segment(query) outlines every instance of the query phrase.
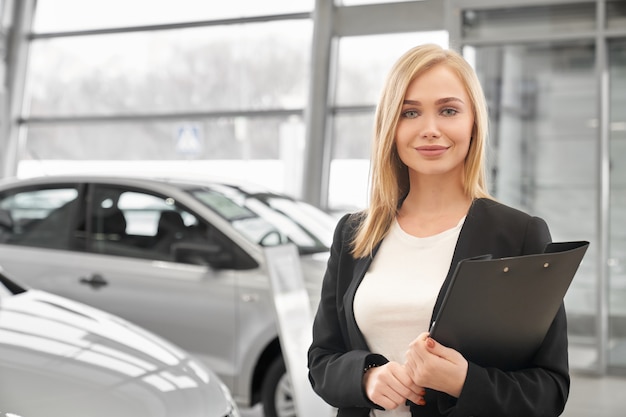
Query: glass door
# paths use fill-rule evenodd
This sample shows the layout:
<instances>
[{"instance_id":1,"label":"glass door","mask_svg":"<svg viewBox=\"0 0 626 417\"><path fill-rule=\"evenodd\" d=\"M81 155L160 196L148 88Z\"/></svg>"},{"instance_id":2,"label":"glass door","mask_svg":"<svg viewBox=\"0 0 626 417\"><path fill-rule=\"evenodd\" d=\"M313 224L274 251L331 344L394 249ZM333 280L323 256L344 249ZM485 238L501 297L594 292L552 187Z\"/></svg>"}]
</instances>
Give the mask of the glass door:
<instances>
[{"instance_id":1,"label":"glass door","mask_svg":"<svg viewBox=\"0 0 626 417\"><path fill-rule=\"evenodd\" d=\"M450 0L452 5L450 19L458 24L451 29L451 44L462 45L464 55L475 67L487 96L490 116L488 156L492 193L500 201L546 219L554 241L585 240L592 242L564 301L568 316L570 365L574 369L594 371L605 368L605 350L601 344L603 328L599 327L600 296L598 270L600 251L600 212L598 200L601 191L599 125L598 53L597 46L598 7L595 1L567 3L547 0L542 5L520 0L505 2L494 0Z\"/></svg>"},{"instance_id":2,"label":"glass door","mask_svg":"<svg viewBox=\"0 0 626 417\"><path fill-rule=\"evenodd\" d=\"M595 65L595 50L593 42L574 42L570 43L537 43L471 47L464 52L472 57L485 91L490 108L490 138L489 153L491 192L501 201L547 220L554 241L581 240L597 241L597 166L598 162ZM593 368L597 359L595 342L596 322L596 272L594 264L596 246L592 244L569 290L565 300L569 324L571 366L578 368Z\"/></svg>"}]
</instances>

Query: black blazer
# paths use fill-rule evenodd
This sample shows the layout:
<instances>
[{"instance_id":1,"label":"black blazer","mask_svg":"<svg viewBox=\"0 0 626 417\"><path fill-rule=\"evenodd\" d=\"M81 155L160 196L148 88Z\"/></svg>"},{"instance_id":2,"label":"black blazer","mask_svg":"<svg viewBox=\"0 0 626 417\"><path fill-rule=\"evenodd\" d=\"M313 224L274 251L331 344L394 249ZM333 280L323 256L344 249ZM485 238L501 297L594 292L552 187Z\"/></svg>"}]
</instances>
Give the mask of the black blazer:
<instances>
[{"instance_id":1,"label":"black blazer","mask_svg":"<svg viewBox=\"0 0 626 417\"><path fill-rule=\"evenodd\" d=\"M308 353L309 378L314 390L327 402L338 409L338 416L368 416L371 408L380 408L368 399L362 385L364 368L371 364L381 365L389 361L381 355L370 352L354 318L353 304L355 292L371 262L372 257L353 259L350 243L358 223L358 216L346 215L338 222L323 283L320 302L313 326L313 340ZM492 368L484 368L470 362L464 387L458 399L434 390L426 390L426 406L411 405L412 416L559 416L563 410L569 393L569 381L566 315L562 304L540 349L524 369L509 371ZM489 199L478 199L473 202L460 233L448 274L435 305L431 322L441 304L443 294L448 285L455 266L462 259L488 254L496 258L541 253L551 240L548 227L543 220Z\"/></svg>"}]
</instances>

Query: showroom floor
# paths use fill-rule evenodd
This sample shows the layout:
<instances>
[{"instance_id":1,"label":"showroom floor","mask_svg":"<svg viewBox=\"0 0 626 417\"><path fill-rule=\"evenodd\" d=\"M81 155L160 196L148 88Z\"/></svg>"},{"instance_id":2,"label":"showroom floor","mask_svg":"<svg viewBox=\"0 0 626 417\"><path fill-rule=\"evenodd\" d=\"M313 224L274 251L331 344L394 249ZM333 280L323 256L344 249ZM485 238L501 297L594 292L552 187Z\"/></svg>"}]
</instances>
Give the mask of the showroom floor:
<instances>
[{"instance_id":1,"label":"showroom floor","mask_svg":"<svg viewBox=\"0 0 626 417\"><path fill-rule=\"evenodd\" d=\"M626 414L624 410L624 396L626 392L626 378L609 376L599 377L577 374L572 374L572 382L569 400L562 417L624 417ZM263 417L262 410L259 406L249 409L241 409L242 417Z\"/></svg>"},{"instance_id":2,"label":"showroom floor","mask_svg":"<svg viewBox=\"0 0 626 417\"><path fill-rule=\"evenodd\" d=\"M572 374L572 382L569 400L562 417L623 417L626 413L624 410L624 393L626 393L626 378L610 376L600 377Z\"/></svg>"}]
</instances>

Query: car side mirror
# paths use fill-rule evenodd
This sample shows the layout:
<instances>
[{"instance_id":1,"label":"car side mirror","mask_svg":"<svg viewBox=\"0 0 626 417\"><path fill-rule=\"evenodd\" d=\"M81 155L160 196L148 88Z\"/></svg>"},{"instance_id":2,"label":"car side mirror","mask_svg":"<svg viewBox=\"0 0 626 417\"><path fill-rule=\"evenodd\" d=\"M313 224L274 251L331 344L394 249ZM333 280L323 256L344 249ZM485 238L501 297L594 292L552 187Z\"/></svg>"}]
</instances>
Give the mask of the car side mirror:
<instances>
[{"instance_id":1,"label":"car side mirror","mask_svg":"<svg viewBox=\"0 0 626 417\"><path fill-rule=\"evenodd\" d=\"M214 243L177 242L172 245L172 249L175 261L178 262L199 265L205 265L217 269L229 268L232 267L234 259L232 255L221 246Z\"/></svg>"}]
</instances>

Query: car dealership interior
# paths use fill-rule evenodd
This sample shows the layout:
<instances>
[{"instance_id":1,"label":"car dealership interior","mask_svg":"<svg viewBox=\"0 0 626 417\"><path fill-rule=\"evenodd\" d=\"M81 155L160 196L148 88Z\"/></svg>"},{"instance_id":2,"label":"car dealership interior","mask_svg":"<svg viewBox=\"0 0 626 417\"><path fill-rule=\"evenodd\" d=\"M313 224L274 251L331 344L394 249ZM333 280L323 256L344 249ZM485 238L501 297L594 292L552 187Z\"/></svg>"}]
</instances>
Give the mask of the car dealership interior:
<instances>
[{"instance_id":1,"label":"car dealership interior","mask_svg":"<svg viewBox=\"0 0 626 417\"><path fill-rule=\"evenodd\" d=\"M626 389L626 0L176 0L0 0L0 75L0 273L0 355L0 415L94 417L106 415L304 417L301 382L288 359L285 339L295 332L282 327L277 289L272 287L267 248L290 244L296 247L307 316L315 313L335 226L344 214L367 209L370 199L372 139L377 102L390 67L408 48L429 43L460 52L477 73L489 108L489 137L486 152L489 193L502 203L545 219L554 241L587 241L591 243L564 298L572 386L563 417L623 416L619 393ZM104 415L94 410L109 400L92 393L113 387L124 387L112 396L123 399ZM111 320L113 325L93 329L88 321L102 323ZM123 341L113 334L113 327L124 327ZM117 363L101 373L98 362ZM64 315L75 308L82 321ZM76 409L62 407L76 397ZM32 374L48 376L33 384ZM176 397L185 388L194 395ZM77 377L76 387L62 385ZM8 320L12 312L23 320Z\"/></svg>"}]
</instances>

